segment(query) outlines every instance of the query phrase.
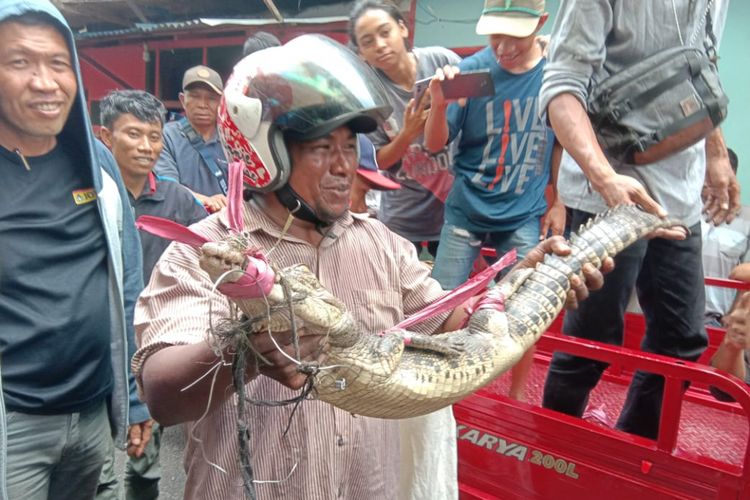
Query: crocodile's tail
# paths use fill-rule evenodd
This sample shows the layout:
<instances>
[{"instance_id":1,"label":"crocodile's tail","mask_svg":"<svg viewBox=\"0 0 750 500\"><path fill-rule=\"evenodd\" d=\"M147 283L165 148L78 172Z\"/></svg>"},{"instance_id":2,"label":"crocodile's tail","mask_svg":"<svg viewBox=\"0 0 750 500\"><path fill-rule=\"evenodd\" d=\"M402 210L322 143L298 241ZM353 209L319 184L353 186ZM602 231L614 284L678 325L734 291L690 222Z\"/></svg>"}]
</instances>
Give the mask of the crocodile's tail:
<instances>
[{"instance_id":1,"label":"crocodile's tail","mask_svg":"<svg viewBox=\"0 0 750 500\"><path fill-rule=\"evenodd\" d=\"M661 228L682 227L689 233L689 229L680 221L667 218L662 218L644 211L635 205L623 205L611 209L591 219L579 228L578 232L571 236L570 241L573 251L571 255L563 259L569 263L573 272L578 273L585 262L590 262L599 268L605 258L614 256L639 239L644 237Z\"/></svg>"},{"instance_id":2,"label":"crocodile's tail","mask_svg":"<svg viewBox=\"0 0 750 500\"><path fill-rule=\"evenodd\" d=\"M530 346L546 330L562 309L570 286L569 280L572 275L580 273L583 265L588 262L599 268L606 257L613 257L634 242L658 229L680 226L686 228L681 222L666 218L662 218L646 212L634 205L623 205L611 209L593 218L579 228L578 232L572 235L569 243L572 248L571 254L563 257L549 253L506 303L506 309L511 333L523 338L523 344Z\"/></svg>"}]
</instances>

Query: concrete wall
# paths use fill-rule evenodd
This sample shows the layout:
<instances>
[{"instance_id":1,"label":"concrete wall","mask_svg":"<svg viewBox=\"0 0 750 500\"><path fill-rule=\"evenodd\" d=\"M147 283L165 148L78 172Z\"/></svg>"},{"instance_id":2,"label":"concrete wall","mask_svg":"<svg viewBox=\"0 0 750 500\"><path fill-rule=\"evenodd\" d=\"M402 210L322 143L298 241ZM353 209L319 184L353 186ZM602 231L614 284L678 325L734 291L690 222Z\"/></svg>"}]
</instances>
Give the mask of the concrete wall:
<instances>
[{"instance_id":1,"label":"concrete wall","mask_svg":"<svg viewBox=\"0 0 750 500\"><path fill-rule=\"evenodd\" d=\"M740 162L738 175L742 189L743 204L750 205L750 141L746 136L747 117L750 113L750 101L747 90L750 79L750 30L746 29L750 21L750 2L746 0L734 0L730 4L720 51L720 71L723 85L730 99L729 114L722 128L728 145L737 152ZM418 0L416 9L415 46L441 45L452 47L478 46L486 44L486 37L479 36L474 33L475 25L483 7L483 0ZM547 9L550 14L550 19L543 29L543 33L550 33L560 0L547 0Z\"/></svg>"}]
</instances>

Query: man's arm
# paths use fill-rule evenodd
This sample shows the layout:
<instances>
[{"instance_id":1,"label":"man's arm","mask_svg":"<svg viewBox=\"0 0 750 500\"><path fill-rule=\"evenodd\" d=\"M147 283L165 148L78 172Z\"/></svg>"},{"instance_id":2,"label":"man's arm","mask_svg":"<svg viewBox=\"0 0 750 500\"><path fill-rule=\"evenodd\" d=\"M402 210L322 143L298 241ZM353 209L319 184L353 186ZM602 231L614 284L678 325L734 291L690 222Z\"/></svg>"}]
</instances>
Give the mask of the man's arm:
<instances>
[{"instance_id":1,"label":"man's arm","mask_svg":"<svg viewBox=\"0 0 750 500\"><path fill-rule=\"evenodd\" d=\"M233 384L232 361L235 353L224 352L224 360L218 357L206 342L196 344L171 346L158 350L147 358L142 369L142 381L146 401L155 419L166 426L196 420L215 409L234 393ZM244 380L245 384L260 374L270 377L293 389L301 388L308 376L297 370L298 364L292 361L296 354L291 332L278 332L271 335L265 332L250 334L252 348L248 353ZM325 341L325 336L307 335L302 328L299 333L299 352L301 360L322 362L324 358L321 354ZM256 368L254 350L270 363Z\"/></svg>"},{"instance_id":2,"label":"man's arm","mask_svg":"<svg viewBox=\"0 0 750 500\"><path fill-rule=\"evenodd\" d=\"M584 105L574 95L567 93L560 93L550 101L547 112L551 124L560 143L581 168L594 189L601 195L609 207L625 204L639 204L647 211L662 217L667 215L666 211L652 199L640 182L631 177L617 174L610 164L599 144Z\"/></svg>"},{"instance_id":3,"label":"man's arm","mask_svg":"<svg viewBox=\"0 0 750 500\"><path fill-rule=\"evenodd\" d=\"M210 196L201 194L191 190L190 191L193 195L205 208L209 213L214 213L219 211L223 208L227 206L227 197L223 194L218 194Z\"/></svg>"},{"instance_id":4,"label":"man's arm","mask_svg":"<svg viewBox=\"0 0 750 500\"><path fill-rule=\"evenodd\" d=\"M142 253L140 239L134 223L133 215L120 173L111 154L101 143L97 143L97 153L103 170L114 180L119 192L122 214L121 248L123 271L123 297L126 345L127 360L131 359L136 350L134 328L134 313L135 303L139 294L143 288ZM128 363L126 364L129 404L127 454L134 456L140 456L151 437L150 430L153 422L146 406L138 397L135 379Z\"/></svg>"},{"instance_id":5,"label":"man's arm","mask_svg":"<svg viewBox=\"0 0 750 500\"><path fill-rule=\"evenodd\" d=\"M750 347L750 292L745 291L739 294L730 312L722 320L726 330L725 337L711 361L711 365L745 380L746 376L746 370L743 352Z\"/></svg>"},{"instance_id":6,"label":"man's arm","mask_svg":"<svg viewBox=\"0 0 750 500\"><path fill-rule=\"evenodd\" d=\"M559 142L555 138L551 159L549 187L551 185L552 197L546 212L542 218L540 226L540 241L546 238L550 230L553 235L562 235L564 231L567 214L563 203L558 193L557 186L560 165L563 149Z\"/></svg>"},{"instance_id":7,"label":"man's arm","mask_svg":"<svg viewBox=\"0 0 750 500\"><path fill-rule=\"evenodd\" d=\"M736 176L731 167L726 146L721 129L717 127L706 139L705 145L706 151L706 172L703 192L704 212L714 225L718 225L724 222L729 223L734 219L741 209L740 196L740 188Z\"/></svg>"},{"instance_id":8,"label":"man's arm","mask_svg":"<svg viewBox=\"0 0 750 500\"><path fill-rule=\"evenodd\" d=\"M225 352L223 361L205 342L194 344L169 346L155 352L146 359L143 365L141 376L145 399L154 418L165 426L196 420L215 409L234 393L232 363L235 353ZM298 371L298 364L291 359L297 355L290 332L275 332L272 337L268 332L251 334L252 347L247 356L247 367L244 374L244 384L261 374L269 377L293 389L301 389L308 376ZM298 341L300 360L322 363L325 359L322 353L325 343L325 336L308 335L301 328ZM254 351L258 353L270 363L256 367Z\"/></svg>"},{"instance_id":9,"label":"man's arm","mask_svg":"<svg viewBox=\"0 0 750 500\"><path fill-rule=\"evenodd\" d=\"M716 368L736 376L742 380L746 380L746 368L744 354L746 349L750 348L750 292L746 291L738 294L729 313L722 319L726 332L721 344L712 358L710 364ZM735 267L730 274L730 278L750 283L750 262ZM731 400L728 396L722 392L712 388L712 394L720 400Z\"/></svg>"},{"instance_id":10,"label":"man's arm","mask_svg":"<svg viewBox=\"0 0 750 500\"><path fill-rule=\"evenodd\" d=\"M198 265L196 251L184 245L175 244L169 247L156 266L149 286L140 297L136 310L136 327L140 349L133 358L133 369L151 413L158 422L168 425L199 419L205 412L215 409L233 393L231 364L235 355L235 350L220 353L204 339L219 318L232 318L229 300L213 291L213 285ZM249 381L259 373L273 378L290 387L297 388L301 386L305 378L290 359L294 352L291 333L274 333L273 339L266 333L254 333L248 337L252 344L252 350L248 351L245 381ZM309 335L301 328L299 340L301 359L316 360L325 339L320 336ZM272 365L255 368L253 350L264 356Z\"/></svg>"},{"instance_id":11,"label":"man's arm","mask_svg":"<svg viewBox=\"0 0 750 500\"><path fill-rule=\"evenodd\" d=\"M440 82L446 79L451 79L460 72L458 67L449 65L442 68L439 68L430 83L428 91L431 101L429 114L426 120L424 131L424 146L430 153L435 153L444 148L448 141L450 133L447 118L447 109L449 102L445 99ZM465 100L462 100L462 104L465 104Z\"/></svg>"}]
</instances>

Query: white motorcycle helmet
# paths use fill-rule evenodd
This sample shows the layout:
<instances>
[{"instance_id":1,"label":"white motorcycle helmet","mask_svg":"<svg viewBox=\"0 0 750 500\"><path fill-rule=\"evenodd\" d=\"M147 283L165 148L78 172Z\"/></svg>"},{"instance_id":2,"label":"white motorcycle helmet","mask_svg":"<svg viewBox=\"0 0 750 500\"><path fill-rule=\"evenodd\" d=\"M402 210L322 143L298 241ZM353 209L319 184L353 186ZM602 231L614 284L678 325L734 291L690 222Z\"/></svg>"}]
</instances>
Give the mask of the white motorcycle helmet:
<instances>
[{"instance_id":1,"label":"white motorcycle helmet","mask_svg":"<svg viewBox=\"0 0 750 500\"><path fill-rule=\"evenodd\" d=\"M257 192L276 191L283 203L293 211L304 201L288 197L295 194L287 184L291 167L290 157L284 139L313 140L323 136L343 125L348 125L355 133L367 133L372 131L393 112L386 99L384 88L371 68L352 52L338 42L321 35L303 35L280 47L274 47L250 54L236 65L225 87L218 115L218 132L229 162L239 161L244 164L244 180L246 189Z\"/></svg>"}]
</instances>

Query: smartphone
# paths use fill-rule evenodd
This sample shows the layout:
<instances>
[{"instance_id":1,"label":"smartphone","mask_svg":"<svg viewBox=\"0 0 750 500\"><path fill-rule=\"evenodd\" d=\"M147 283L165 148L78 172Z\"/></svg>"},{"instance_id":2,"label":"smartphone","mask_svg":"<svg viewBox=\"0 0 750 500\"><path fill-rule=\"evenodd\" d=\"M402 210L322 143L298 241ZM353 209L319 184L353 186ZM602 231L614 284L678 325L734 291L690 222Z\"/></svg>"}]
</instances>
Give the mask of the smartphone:
<instances>
[{"instance_id":1,"label":"smartphone","mask_svg":"<svg viewBox=\"0 0 750 500\"><path fill-rule=\"evenodd\" d=\"M495 92L494 85L489 70L480 70L456 74L453 79L441 81L441 88L446 99L455 99L471 97L492 96Z\"/></svg>"},{"instance_id":2,"label":"smartphone","mask_svg":"<svg viewBox=\"0 0 750 500\"><path fill-rule=\"evenodd\" d=\"M416 81L414 85L413 96L415 103L418 103L422 96L425 92L429 86L429 84L433 77L429 77L424 79Z\"/></svg>"},{"instance_id":3,"label":"smartphone","mask_svg":"<svg viewBox=\"0 0 750 500\"><path fill-rule=\"evenodd\" d=\"M446 99L456 99L470 97L491 96L495 94L494 85L489 70L479 70L456 74L453 79L441 81L441 88ZM414 85L413 97L415 102L419 102L419 100L427 89L432 78L432 76L424 79L416 81Z\"/></svg>"}]
</instances>

